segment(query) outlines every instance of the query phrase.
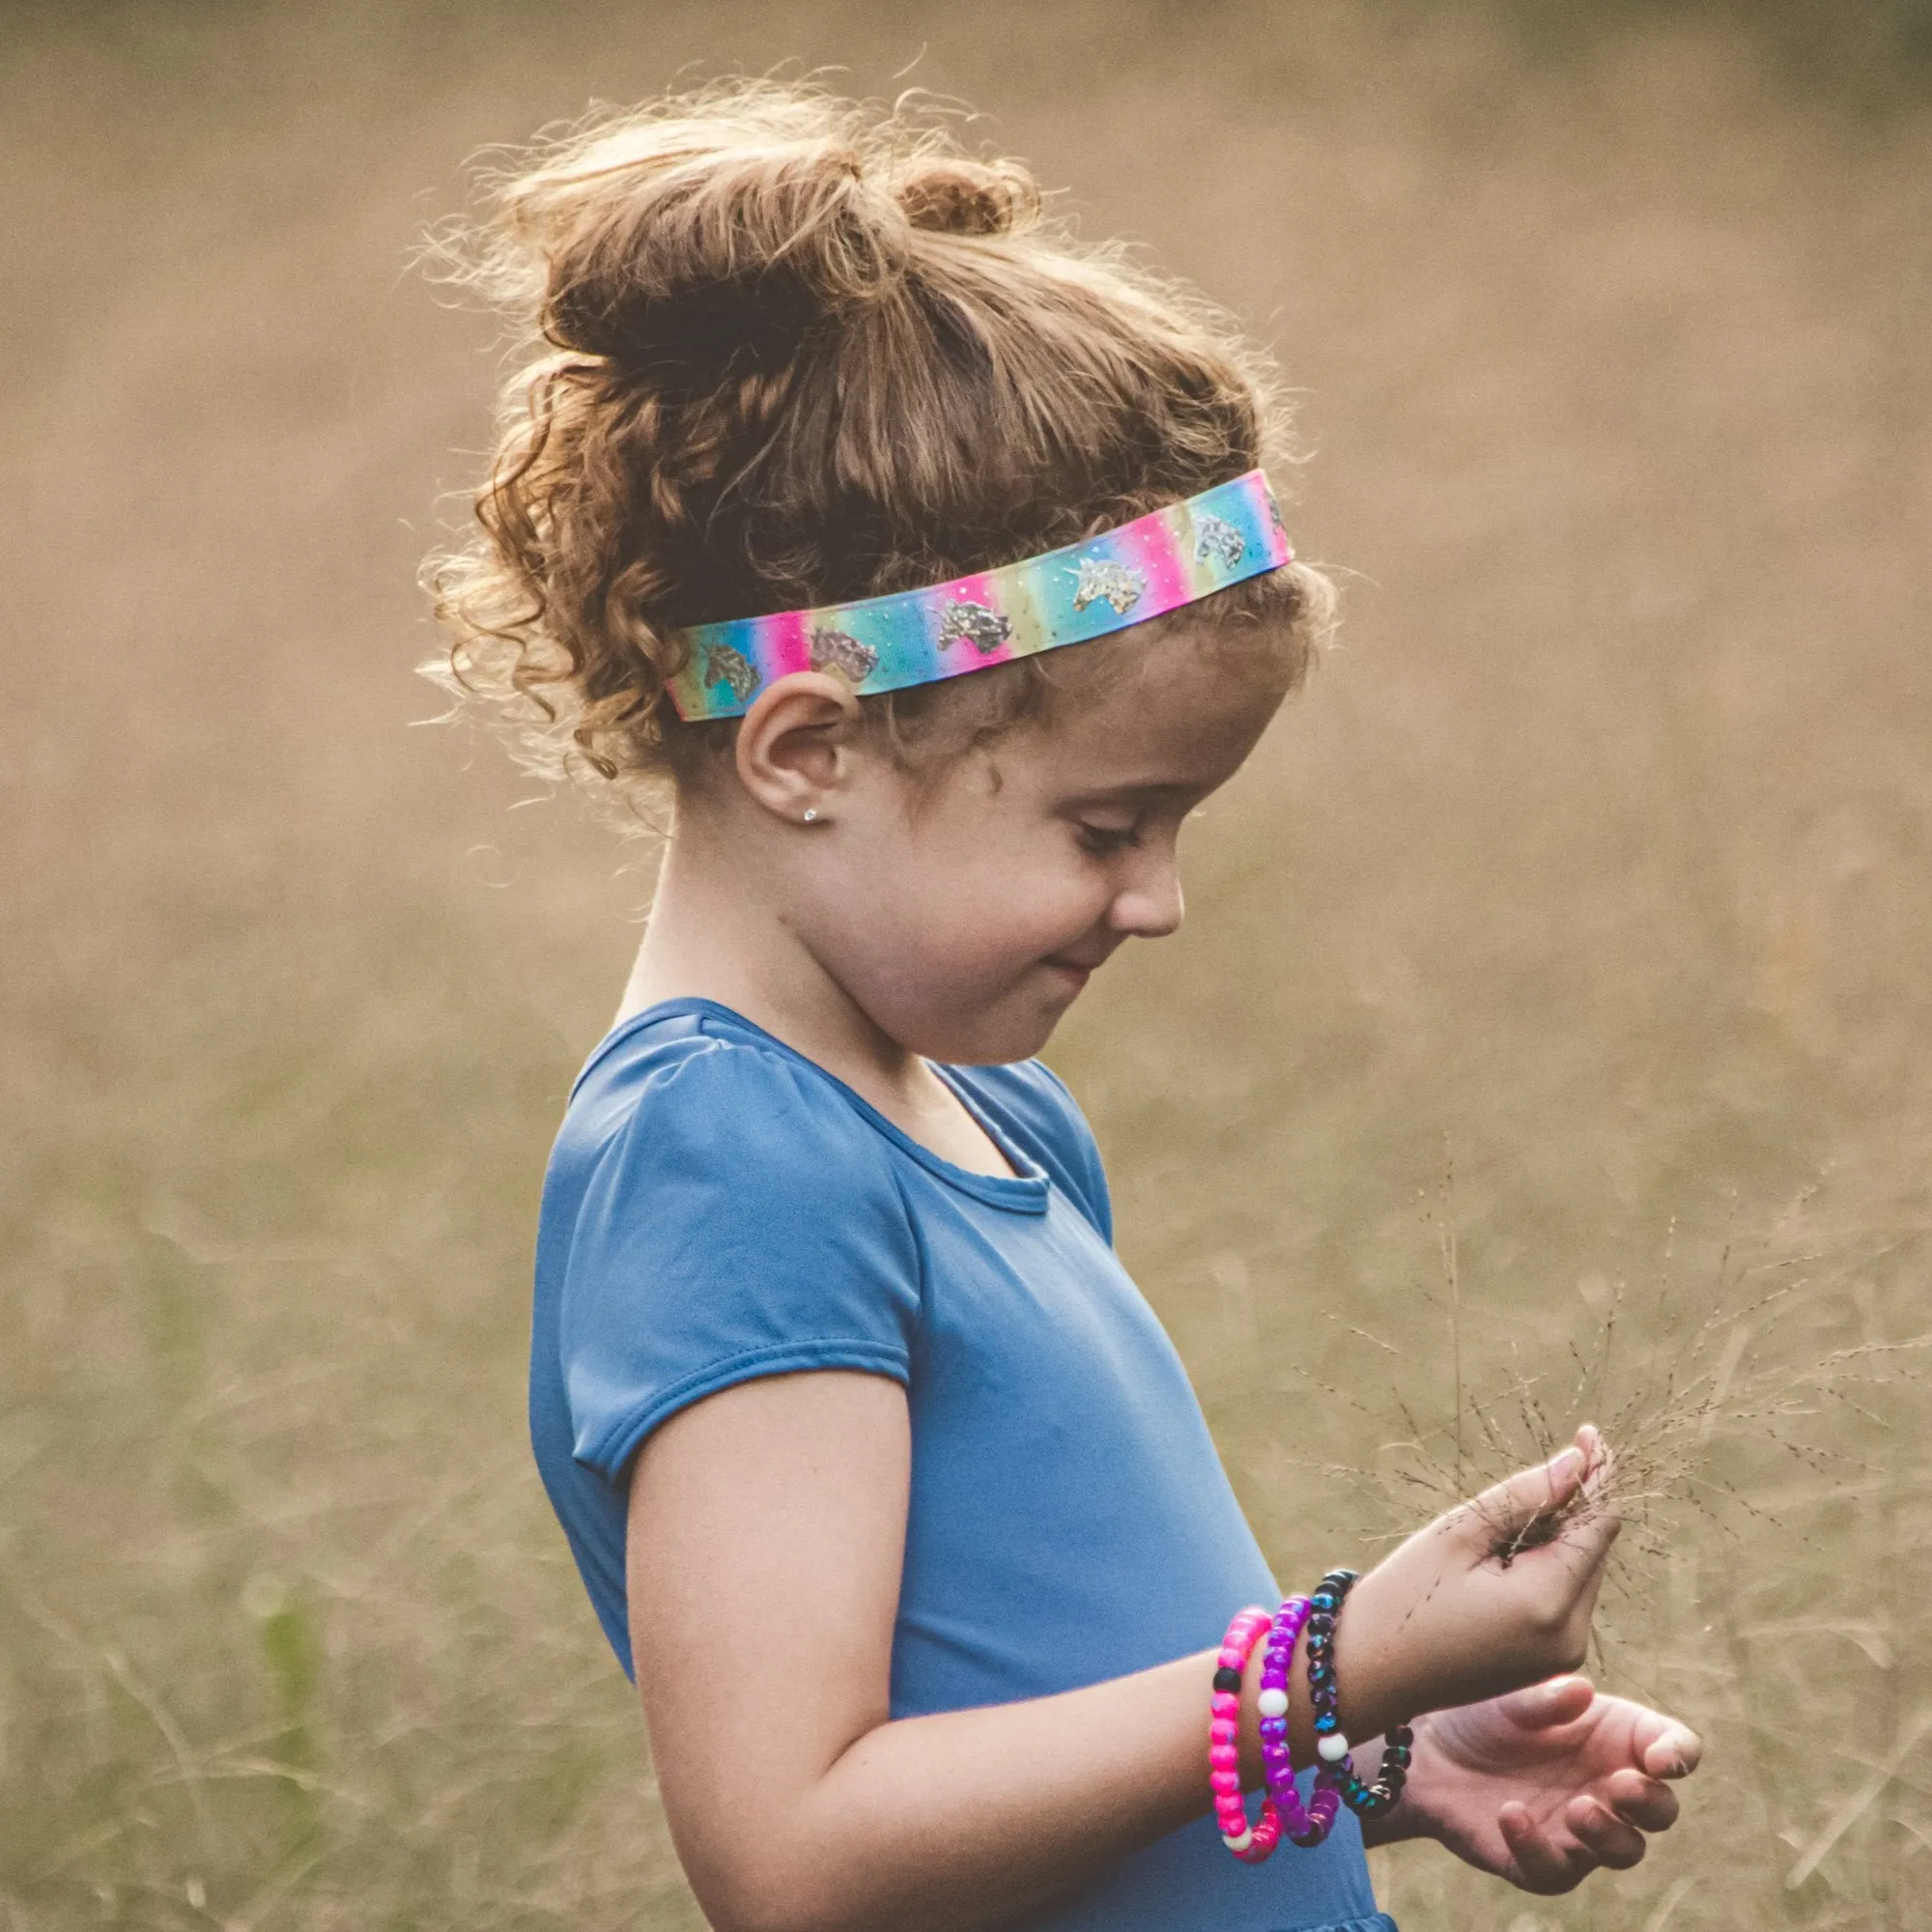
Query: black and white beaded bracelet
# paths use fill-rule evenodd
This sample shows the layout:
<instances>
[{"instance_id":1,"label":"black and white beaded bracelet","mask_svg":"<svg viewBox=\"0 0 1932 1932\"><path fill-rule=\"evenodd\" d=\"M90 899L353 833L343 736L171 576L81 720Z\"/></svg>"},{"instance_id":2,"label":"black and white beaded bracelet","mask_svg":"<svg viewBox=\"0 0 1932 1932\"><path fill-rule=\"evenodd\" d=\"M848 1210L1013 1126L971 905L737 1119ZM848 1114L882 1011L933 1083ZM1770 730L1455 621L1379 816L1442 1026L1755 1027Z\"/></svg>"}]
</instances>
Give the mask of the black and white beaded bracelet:
<instances>
[{"instance_id":1,"label":"black and white beaded bracelet","mask_svg":"<svg viewBox=\"0 0 1932 1932\"><path fill-rule=\"evenodd\" d=\"M1412 1729L1400 1723L1386 1733L1379 1776L1373 1783L1362 1780L1353 1769L1349 1740L1340 1728L1333 1645L1337 1616L1357 1574L1344 1568L1326 1574L1310 1599L1311 1610L1307 1622L1307 1668L1319 1761L1318 1784L1334 1788L1348 1806L1363 1818L1373 1818L1392 1809L1402 1795L1411 1758Z\"/></svg>"}]
</instances>

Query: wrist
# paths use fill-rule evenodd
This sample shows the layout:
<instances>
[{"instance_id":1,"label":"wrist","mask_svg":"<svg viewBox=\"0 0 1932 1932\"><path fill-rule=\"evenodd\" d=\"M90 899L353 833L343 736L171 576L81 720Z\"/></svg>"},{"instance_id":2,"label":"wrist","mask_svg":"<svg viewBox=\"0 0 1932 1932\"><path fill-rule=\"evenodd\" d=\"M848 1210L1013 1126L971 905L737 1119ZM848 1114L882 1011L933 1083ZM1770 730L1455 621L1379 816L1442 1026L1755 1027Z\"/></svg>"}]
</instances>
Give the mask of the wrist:
<instances>
[{"instance_id":1,"label":"wrist","mask_svg":"<svg viewBox=\"0 0 1932 1932\"><path fill-rule=\"evenodd\" d=\"M1362 1577L1350 1591L1336 1624L1333 1638L1342 1726L1349 1738L1368 1742L1401 1723L1414 1724L1434 1701L1420 1671L1428 1660L1418 1656L1411 1605L1404 1603L1387 1617L1381 1613L1388 1581L1379 1568Z\"/></svg>"}]
</instances>

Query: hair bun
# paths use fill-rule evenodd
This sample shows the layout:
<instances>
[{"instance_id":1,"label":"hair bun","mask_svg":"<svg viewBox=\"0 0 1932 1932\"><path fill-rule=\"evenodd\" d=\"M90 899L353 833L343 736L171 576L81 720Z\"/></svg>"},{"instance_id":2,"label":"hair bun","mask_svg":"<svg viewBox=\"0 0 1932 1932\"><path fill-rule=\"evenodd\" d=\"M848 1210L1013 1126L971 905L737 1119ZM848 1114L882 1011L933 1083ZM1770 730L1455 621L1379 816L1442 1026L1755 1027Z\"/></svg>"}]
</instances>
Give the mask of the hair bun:
<instances>
[{"instance_id":1,"label":"hair bun","mask_svg":"<svg viewBox=\"0 0 1932 1932\"><path fill-rule=\"evenodd\" d=\"M912 233L905 211L877 182L861 148L805 104L753 99L729 113L625 126L517 184L508 203L512 223L540 253L545 272L537 318L542 333L560 349L606 357L681 387L680 376L702 386L732 357L786 356L812 327L895 284L902 275Z\"/></svg>"},{"instance_id":2,"label":"hair bun","mask_svg":"<svg viewBox=\"0 0 1932 1932\"><path fill-rule=\"evenodd\" d=\"M1040 197L1037 184L1024 168L1013 162L983 163L960 156L930 157L914 163L898 183L897 200L909 222L919 230L974 236L1004 234L1030 227L1039 213Z\"/></svg>"}]
</instances>

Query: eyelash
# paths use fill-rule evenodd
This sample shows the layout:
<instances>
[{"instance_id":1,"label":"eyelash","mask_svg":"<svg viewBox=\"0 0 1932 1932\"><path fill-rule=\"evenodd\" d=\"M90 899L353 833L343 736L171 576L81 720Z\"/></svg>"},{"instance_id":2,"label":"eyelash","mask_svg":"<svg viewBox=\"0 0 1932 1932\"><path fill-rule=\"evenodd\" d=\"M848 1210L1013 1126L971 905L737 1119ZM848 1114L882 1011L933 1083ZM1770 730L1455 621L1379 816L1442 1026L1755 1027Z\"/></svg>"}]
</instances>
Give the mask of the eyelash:
<instances>
[{"instance_id":1,"label":"eyelash","mask_svg":"<svg viewBox=\"0 0 1932 1932\"><path fill-rule=\"evenodd\" d=\"M1138 844L1140 836L1138 825L1125 828L1104 828L1082 823L1079 828L1079 843L1090 856L1106 857Z\"/></svg>"}]
</instances>

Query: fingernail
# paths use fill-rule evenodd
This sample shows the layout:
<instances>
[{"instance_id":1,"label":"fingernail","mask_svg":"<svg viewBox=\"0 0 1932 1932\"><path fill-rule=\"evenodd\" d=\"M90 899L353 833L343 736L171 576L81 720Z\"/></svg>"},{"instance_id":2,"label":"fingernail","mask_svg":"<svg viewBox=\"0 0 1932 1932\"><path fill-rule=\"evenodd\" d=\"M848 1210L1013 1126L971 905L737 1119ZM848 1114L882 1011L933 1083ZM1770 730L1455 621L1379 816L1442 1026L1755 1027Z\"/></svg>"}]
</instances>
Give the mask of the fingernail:
<instances>
[{"instance_id":1,"label":"fingernail","mask_svg":"<svg viewBox=\"0 0 1932 1932\"><path fill-rule=\"evenodd\" d=\"M1583 1451L1573 1446L1552 1459L1548 1465L1549 1478L1553 1485L1560 1485L1581 1470L1584 1460Z\"/></svg>"}]
</instances>

